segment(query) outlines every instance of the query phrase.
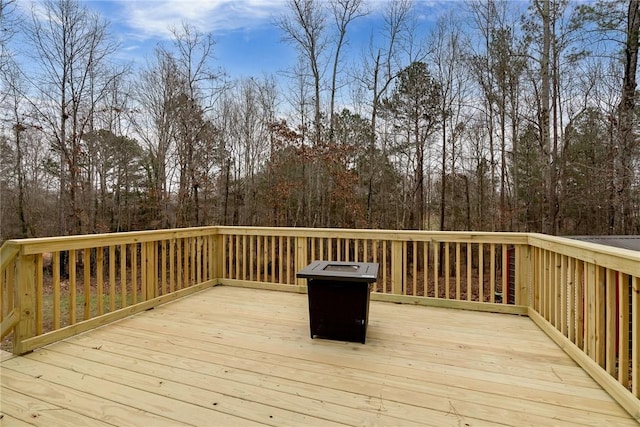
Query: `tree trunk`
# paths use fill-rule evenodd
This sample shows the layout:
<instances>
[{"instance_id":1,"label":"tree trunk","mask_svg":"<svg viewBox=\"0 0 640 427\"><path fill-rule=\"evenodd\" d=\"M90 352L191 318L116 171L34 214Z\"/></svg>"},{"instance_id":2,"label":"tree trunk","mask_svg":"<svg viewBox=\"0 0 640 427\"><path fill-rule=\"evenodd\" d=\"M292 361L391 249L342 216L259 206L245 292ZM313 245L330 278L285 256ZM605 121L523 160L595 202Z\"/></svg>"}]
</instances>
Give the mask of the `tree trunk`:
<instances>
[{"instance_id":1,"label":"tree trunk","mask_svg":"<svg viewBox=\"0 0 640 427\"><path fill-rule=\"evenodd\" d=\"M620 209L620 220L615 229L616 233L624 234L636 232L633 228L631 187L633 180L633 155L636 143L633 132L636 84L636 76L638 59L639 33L640 27L639 0L630 0L628 9L625 51L624 75L621 98L619 109L619 122L620 142L618 152L619 161L617 166L618 182L617 194L618 198L618 205Z\"/></svg>"}]
</instances>

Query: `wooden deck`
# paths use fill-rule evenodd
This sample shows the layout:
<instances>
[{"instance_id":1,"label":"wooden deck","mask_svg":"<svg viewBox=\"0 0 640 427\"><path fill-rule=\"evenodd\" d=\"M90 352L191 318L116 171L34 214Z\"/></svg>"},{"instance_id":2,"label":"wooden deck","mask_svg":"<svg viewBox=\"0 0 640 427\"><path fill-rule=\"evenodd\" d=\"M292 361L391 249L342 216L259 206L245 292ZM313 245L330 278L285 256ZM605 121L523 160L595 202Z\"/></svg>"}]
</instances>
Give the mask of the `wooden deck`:
<instances>
[{"instance_id":1,"label":"wooden deck","mask_svg":"<svg viewBox=\"0 0 640 427\"><path fill-rule=\"evenodd\" d=\"M309 338L306 294L300 294L219 286L84 334L51 345L22 357L3 358L1 373L1 425L6 426L38 425L45 426L154 426L177 425L214 426L270 425L315 426L347 425L360 426L458 426L513 425L520 426L637 425L633 419L527 317L372 302L366 345Z\"/></svg>"}]
</instances>

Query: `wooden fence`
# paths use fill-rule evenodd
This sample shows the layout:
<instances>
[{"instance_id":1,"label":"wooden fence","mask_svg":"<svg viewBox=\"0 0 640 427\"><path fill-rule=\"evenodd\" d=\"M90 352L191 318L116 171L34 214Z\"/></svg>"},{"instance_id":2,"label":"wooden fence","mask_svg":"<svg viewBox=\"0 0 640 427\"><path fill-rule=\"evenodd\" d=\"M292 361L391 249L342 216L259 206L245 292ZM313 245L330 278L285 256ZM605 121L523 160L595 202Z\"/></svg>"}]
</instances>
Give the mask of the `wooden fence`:
<instances>
[{"instance_id":1,"label":"wooden fence","mask_svg":"<svg viewBox=\"0 0 640 427\"><path fill-rule=\"evenodd\" d=\"M640 253L632 251L562 238L536 234L529 234L529 243L532 253L533 298L528 315L613 396L627 408L640 408L638 401L640 394L640 283Z\"/></svg>"},{"instance_id":2,"label":"wooden fence","mask_svg":"<svg viewBox=\"0 0 640 427\"><path fill-rule=\"evenodd\" d=\"M196 228L7 241L0 250L0 318L3 336L10 335L14 353L19 354L217 284L306 292L305 282L294 274L315 259L380 263L380 275L371 299L528 315L630 412L639 408L640 386L640 290L640 253L568 239L529 233L434 232L373 230L236 227L202 227Z\"/></svg>"},{"instance_id":3,"label":"wooden fence","mask_svg":"<svg viewBox=\"0 0 640 427\"><path fill-rule=\"evenodd\" d=\"M12 331L13 352L20 354L69 336L138 312L213 284L217 275L214 262L216 228L201 228L34 239L6 242L1 251L3 261L0 272L2 294L0 316L3 337Z\"/></svg>"}]
</instances>

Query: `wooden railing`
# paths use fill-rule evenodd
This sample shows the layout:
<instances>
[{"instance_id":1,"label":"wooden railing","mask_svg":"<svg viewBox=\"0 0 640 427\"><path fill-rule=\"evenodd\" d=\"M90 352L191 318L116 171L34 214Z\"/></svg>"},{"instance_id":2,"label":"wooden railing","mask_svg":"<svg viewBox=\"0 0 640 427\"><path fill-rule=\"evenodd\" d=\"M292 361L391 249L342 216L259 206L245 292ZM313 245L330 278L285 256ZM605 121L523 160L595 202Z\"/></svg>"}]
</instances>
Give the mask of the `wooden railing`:
<instances>
[{"instance_id":1,"label":"wooden railing","mask_svg":"<svg viewBox=\"0 0 640 427\"><path fill-rule=\"evenodd\" d=\"M17 324L20 318L15 299L16 290L15 289L15 276L17 256L19 252L19 246L10 242L6 242L0 249L0 339L4 339L6 335L12 331Z\"/></svg>"},{"instance_id":2,"label":"wooden railing","mask_svg":"<svg viewBox=\"0 0 640 427\"><path fill-rule=\"evenodd\" d=\"M380 275L371 299L528 315L634 416L640 420L640 357L638 348L640 344L640 253L567 239L527 233L435 232L369 230L233 227L206 227L199 228L7 241L0 251L0 315L3 336L12 330L13 351L18 354L216 284L306 292L305 282L294 275L312 260L366 261L380 263Z\"/></svg>"},{"instance_id":3,"label":"wooden railing","mask_svg":"<svg viewBox=\"0 0 640 427\"><path fill-rule=\"evenodd\" d=\"M531 234L528 240L532 251L533 298L528 315L627 409L634 408L636 418L640 420L640 407L638 401L640 393L640 256L638 252L545 235Z\"/></svg>"},{"instance_id":4,"label":"wooden railing","mask_svg":"<svg viewBox=\"0 0 640 427\"><path fill-rule=\"evenodd\" d=\"M304 280L296 279L294 274L313 260L376 262L380 264L380 275L374 291L379 294L419 297L442 300L483 302L502 305L527 305L530 284L521 272L528 254L527 235L512 233L482 233L460 232L439 233L410 231L259 228L219 227L222 249L219 281L226 284L245 285L263 283L271 286L294 285L304 291ZM490 310L500 310L495 305Z\"/></svg>"},{"instance_id":5,"label":"wooden railing","mask_svg":"<svg viewBox=\"0 0 640 427\"><path fill-rule=\"evenodd\" d=\"M6 242L0 252L3 263L0 278L2 282L2 337L12 330L13 353L20 354L63 338L138 312L212 284L217 274L214 261L216 228L202 228L33 239ZM17 312L17 324L13 319Z\"/></svg>"}]
</instances>

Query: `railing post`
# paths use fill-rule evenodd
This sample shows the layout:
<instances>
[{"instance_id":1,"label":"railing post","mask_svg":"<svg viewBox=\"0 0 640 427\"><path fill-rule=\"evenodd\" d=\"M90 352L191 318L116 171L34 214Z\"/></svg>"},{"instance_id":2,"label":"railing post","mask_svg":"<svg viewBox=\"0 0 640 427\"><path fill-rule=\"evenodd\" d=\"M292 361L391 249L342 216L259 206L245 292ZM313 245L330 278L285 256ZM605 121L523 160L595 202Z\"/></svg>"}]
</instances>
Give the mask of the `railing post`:
<instances>
[{"instance_id":1,"label":"railing post","mask_svg":"<svg viewBox=\"0 0 640 427\"><path fill-rule=\"evenodd\" d=\"M295 239L295 268L296 266L295 273L305 268L308 263L307 258L308 258L307 243L307 237L303 237L297 236ZM306 283L306 279L296 278L296 286L304 286Z\"/></svg>"},{"instance_id":2,"label":"railing post","mask_svg":"<svg viewBox=\"0 0 640 427\"><path fill-rule=\"evenodd\" d=\"M530 299L532 285L532 279L533 263L531 246L527 245L518 245L516 253L516 268L515 303L517 305L531 306Z\"/></svg>"},{"instance_id":3,"label":"railing post","mask_svg":"<svg viewBox=\"0 0 640 427\"><path fill-rule=\"evenodd\" d=\"M19 311L19 321L14 331L13 344L13 353L18 355L25 353L22 342L35 336L36 284L36 276L35 272L36 264L36 255L19 255L17 262L16 291L16 306Z\"/></svg>"},{"instance_id":4,"label":"railing post","mask_svg":"<svg viewBox=\"0 0 640 427\"><path fill-rule=\"evenodd\" d=\"M404 266L403 263L403 248L402 241L398 241L394 240L391 247L391 282L392 294L399 295L404 295L403 271Z\"/></svg>"},{"instance_id":5,"label":"railing post","mask_svg":"<svg viewBox=\"0 0 640 427\"><path fill-rule=\"evenodd\" d=\"M218 232L211 237L212 248L211 253L212 266L212 270L211 275L213 280L220 280L222 275L223 262L224 258L224 254L222 252L224 235Z\"/></svg>"}]
</instances>

